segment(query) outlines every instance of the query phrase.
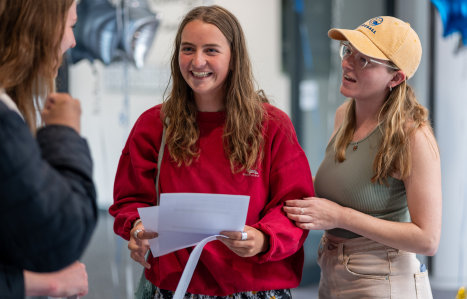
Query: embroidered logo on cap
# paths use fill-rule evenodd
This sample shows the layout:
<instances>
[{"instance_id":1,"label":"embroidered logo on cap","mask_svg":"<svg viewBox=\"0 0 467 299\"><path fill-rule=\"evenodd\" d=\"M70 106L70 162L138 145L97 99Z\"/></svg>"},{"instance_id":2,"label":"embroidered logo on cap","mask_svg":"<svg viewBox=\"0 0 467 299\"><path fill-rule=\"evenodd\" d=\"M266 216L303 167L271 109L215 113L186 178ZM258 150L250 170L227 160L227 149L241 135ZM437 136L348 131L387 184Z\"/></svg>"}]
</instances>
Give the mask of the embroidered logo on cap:
<instances>
[{"instance_id":1,"label":"embroidered logo on cap","mask_svg":"<svg viewBox=\"0 0 467 299\"><path fill-rule=\"evenodd\" d=\"M375 18L374 18L368 21L369 25L371 26L375 26L379 25L383 22L383 18L377 17Z\"/></svg>"},{"instance_id":2,"label":"embroidered logo on cap","mask_svg":"<svg viewBox=\"0 0 467 299\"><path fill-rule=\"evenodd\" d=\"M379 25L383 22L383 18L379 17L376 17L368 21L368 24L370 25L365 24L365 23L361 25L361 26L366 28L370 30L373 34L376 34L376 30L372 27Z\"/></svg>"}]
</instances>

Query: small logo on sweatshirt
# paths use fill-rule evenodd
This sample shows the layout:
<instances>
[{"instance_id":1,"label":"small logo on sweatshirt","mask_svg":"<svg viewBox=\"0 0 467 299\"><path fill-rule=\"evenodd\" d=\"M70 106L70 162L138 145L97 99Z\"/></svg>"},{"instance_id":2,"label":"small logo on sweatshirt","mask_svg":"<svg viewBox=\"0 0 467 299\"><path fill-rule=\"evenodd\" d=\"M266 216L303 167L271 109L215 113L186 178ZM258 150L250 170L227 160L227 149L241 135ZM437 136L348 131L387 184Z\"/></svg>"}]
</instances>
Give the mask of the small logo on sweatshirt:
<instances>
[{"instance_id":1,"label":"small logo on sweatshirt","mask_svg":"<svg viewBox=\"0 0 467 299\"><path fill-rule=\"evenodd\" d=\"M259 177L259 173L255 170L250 170L245 173L243 173L244 176Z\"/></svg>"}]
</instances>

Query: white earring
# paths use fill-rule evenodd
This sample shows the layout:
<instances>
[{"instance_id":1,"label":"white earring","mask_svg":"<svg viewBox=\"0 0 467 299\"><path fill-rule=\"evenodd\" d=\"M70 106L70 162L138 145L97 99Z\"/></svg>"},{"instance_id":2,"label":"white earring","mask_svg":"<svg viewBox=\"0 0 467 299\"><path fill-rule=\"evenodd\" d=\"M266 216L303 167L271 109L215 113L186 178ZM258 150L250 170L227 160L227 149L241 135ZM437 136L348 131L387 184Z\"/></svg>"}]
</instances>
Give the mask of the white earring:
<instances>
[{"instance_id":1,"label":"white earring","mask_svg":"<svg viewBox=\"0 0 467 299\"><path fill-rule=\"evenodd\" d=\"M391 85L389 86L390 92L392 92L392 86Z\"/></svg>"}]
</instances>

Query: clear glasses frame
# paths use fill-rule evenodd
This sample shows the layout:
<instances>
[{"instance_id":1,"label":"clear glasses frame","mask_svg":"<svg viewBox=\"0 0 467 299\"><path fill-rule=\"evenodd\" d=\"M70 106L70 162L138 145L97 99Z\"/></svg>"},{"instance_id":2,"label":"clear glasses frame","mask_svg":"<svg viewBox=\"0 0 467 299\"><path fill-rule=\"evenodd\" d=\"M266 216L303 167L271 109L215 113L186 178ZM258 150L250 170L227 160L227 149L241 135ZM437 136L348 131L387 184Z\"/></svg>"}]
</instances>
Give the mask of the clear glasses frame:
<instances>
[{"instance_id":1,"label":"clear glasses frame","mask_svg":"<svg viewBox=\"0 0 467 299\"><path fill-rule=\"evenodd\" d=\"M367 66L369 62L378 64L391 68L395 70L398 70L398 68L392 65L378 61L363 55L363 54L353 49L353 48L349 42L341 42L340 45L339 53L340 57L343 61L349 58L354 53L355 53L353 62L355 66L359 69L363 69Z\"/></svg>"}]
</instances>

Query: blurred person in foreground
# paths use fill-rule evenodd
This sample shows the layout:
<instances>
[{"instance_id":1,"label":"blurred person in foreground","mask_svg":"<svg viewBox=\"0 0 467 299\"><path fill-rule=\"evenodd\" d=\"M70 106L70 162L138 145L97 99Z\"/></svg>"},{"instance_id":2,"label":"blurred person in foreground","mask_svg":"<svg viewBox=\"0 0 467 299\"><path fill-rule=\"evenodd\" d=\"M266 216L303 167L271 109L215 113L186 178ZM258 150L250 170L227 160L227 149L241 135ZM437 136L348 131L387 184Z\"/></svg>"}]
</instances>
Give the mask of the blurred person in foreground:
<instances>
[{"instance_id":1,"label":"blurred person in foreground","mask_svg":"<svg viewBox=\"0 0 467 299\"><path fill-rule=\"evenodd\" d=\"M331 29L328 34L330 38L341 41L340 53L343 71L340 92L350 99L337 109L333 134L326 150L325 157L317 172L314 182L317 196L303 200L288 201L284 209L301 229L325 230L318 252L318 263L321 268L319 299L334 298L432 298L427 269L416 259L416 253L431 256L436 253L440 239L442 198L441 185L440 154L428 117L428 110L418 103L413 88L406 83L415 73L419 65L422 53L420 40L409 24L395 18L385 16L371 19L355 30Z\"/></svg>"},{"instance_id":2,"label":"blurred person in foreground","mask_svg":"<svg viewBox=\"0 0 467 299\"><path fill-rule=\"evenodd\" d=\"M76 44L72 29L77 20L75 0L3 0L0 4L0 216L3 224L0 230L0 298L14 299L26 296L46 296L61 297L73 295L84 295L88 292L87 277L84 265L76 261L82 253L90 238L97 221L96 195L92 177L92 162L86 141L80 137L80 103L66 94L52 94L53 84L64 52ZM41 106L40 99L46 99L41 119L46 126L36 132L36 110Z\"/></svg>"},{"instance_id":3,"label":"blurred person in foreground","mask_svg":"<svg viewBox=\"0 0 467 299\"><path fill-rule=\"evenodd\" d=\"M145 266L145 276L156 288L155 299L171 299L193 248L185 248L157 258L150 257L146 263L144 256L148 249L148 238L156 237L155 233L145 232L136 208L155 205L157 201L154 179L157 173L157 163L165 124L167 130L165 155L163 155L160 172L160 191L166 193L184 192L241 195L251 196L244 232L220 232L230 238L220 238L207 244L204 248L185 297L204 299L224 297L260 299L279 298L286 299L291 297L290 289L300 284L304 260L303 243L307 234L286 217L281 209L285 200L314 195L310 168L305 154L298 143L292 123L286 114L270 104L262 92L256 91L244 33L236 17L223 7L213 5L194 8L184 17L177 32L171 66L173 84L172 90L162 105L158 105L143 113L136 123L123 150L117 172L114 193L115 202L109 210L115 218L114 229L117 234L128 240L131 258Z\"/></svg>"}]
</instances>

